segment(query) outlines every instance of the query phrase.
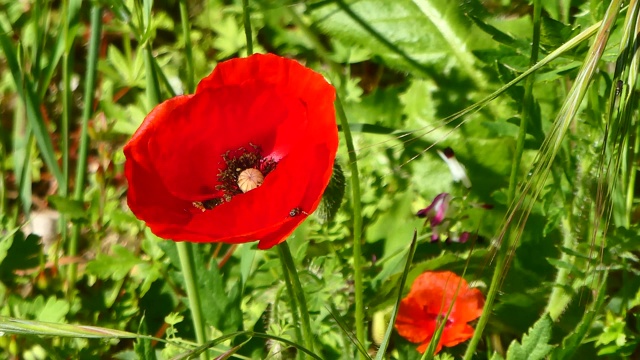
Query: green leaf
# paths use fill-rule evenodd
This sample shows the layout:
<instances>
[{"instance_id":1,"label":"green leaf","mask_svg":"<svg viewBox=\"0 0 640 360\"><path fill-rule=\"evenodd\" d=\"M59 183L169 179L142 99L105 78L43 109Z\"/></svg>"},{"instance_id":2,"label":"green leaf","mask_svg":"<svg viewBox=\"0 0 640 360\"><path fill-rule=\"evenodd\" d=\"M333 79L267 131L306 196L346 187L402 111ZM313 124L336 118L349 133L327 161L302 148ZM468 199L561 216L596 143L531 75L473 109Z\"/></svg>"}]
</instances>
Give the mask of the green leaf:
<instances>
[{"instance_id":1,"label":"green leaf","mask_svg":"<svg viewBox=\"0 0 640 360\"><path fill-rule=\"evenodd\" d=\"M390 65L404 71L410 71L414 73L433 75L433 71L424 66L428 64L438 64L442 65L455 63L481 88L485 88L486 82L483 74L474 68L475 58L471 52L477 46L482 44L487 38L485 34L470 29L474 26L469 19L464 16L464 10L457 1L441 0L398 0L394 1L380 0L364 0L347 2L338 0L316 8L311 13L318 27L329 35L334 36L345 42L369 49Z\"/></svg>"},{"instance_id":2,"label":"green leaf","mask_svg":"<svg viewBox=\"0 0 640 360\"><path fill-rule=\"evenodd\" d=\"M330 303L331 308L327 309L329 313L333 319L338 325L343 333L349 340L358 350L362 356L366 359L370 360L371 358L364 345L360 343L353 333L349 326L340 315L338 311L335 307L333 303Z\"/></svg>"},{"instance_id":3,"label":"green leaf","mask_svg":"<svg viewBox=\"0 0 640 360\"><path fill-rule=\"evenodd\" d=\"M575 35L575 31L570 26L546 16L541 18L542 22L541 31L541 45L548 49L554 49L569 41L572 36Z\"/></svg>"},{"instance_id":4,"label":"green leaf","mask_svg":"<svg viewBox=\"0 0 640 360\"><path fill-rule=\"evenodd\" d=\"M551 258L547 258L547 261L556 268L569 270L570 273L575 276L583 277L586 275L581 271L574 265L565 261L560 260Z\"/></svg>"},{"instance_id":5,"label":"green leaf","mask_svg":"<svg viewBox=\"0 0 640 360\"><path fill-rule=\"evenodd\" d=\"M155 360L157 359L155 351L151 343L151 339L147 338L138 338L134 345L134 351L138 356L140 360ZM147 327L143 316L140 321L140 324L137 332L143 334L147 333Z\"/></svg>"},{"instance_id":6,"label":"green leaf","mask_svg":"<svg viewBox=\"0 0 640 360\"><path fill-rule=\"evenodd\" d=\"M519 40L506 33L495 27L487 23L481 19L475 16L468 16L480 29L488 34L496 41L510 47L518 49L520 52L525 53L530 51L530 44L525 41Z\"/></svg>"},{"instance_id":7,"label":"green leaf","mask_svg":"<svg viewBox=\"0 0 640 360\"><path fill-rule=\"evenodd\" d=\"M35 267L39 264L39 256L41 252L41 247L39 243L39 237L32 234L25 238L23 232L17 231L14 236L5 258L0 264L0 280L6 283L13 283L16 278L12 271L28 269ZM6 248L8 240L3 241Z\"/></svg>"},{"instance_id":8,"label":"green leaf","mask_svg":"<svg viewBox=\"0 0 640 360\"><path fill-rule=\"evenodd\" d=\"M43 306L39 308L36 316L36 320L46 322L58 323L63 321L70 309L69 303L65 300L58 299L52 296L47 301Z\"/></svg>"},{"instance_id":9,"label":"green leaf","mask_svg":"<svg viewBox=\"0 0 640 360\"><path fill-rule=\"evenodd\" d=\"M0 239L0 264L4 261L13 242L14 235L16 234L19 229L20 228L16 228L8 233Z\"/></svg>"},{"instance_id":10,"label":"green leaf","mask_svg":"<svg viewBox=\"0 0 640 360\"><path fill-rule=\"evenodd\" d=\"M585 312L580 322L562 341L562 345L554 349L553 353L551 355L551 359L556 360L571 359L584 340L591 329L592 325L603 305L604 301L607 297L605 289L606 289L607 281L601 281L599 287L596 292L598 294L597 298L593 301ZM605 274L603 278L608 278Z\"/></svg>"},{"instance_id":11,"label":"green leaf","mask_svg":"<svg viewBox=\"0 0 640 360\"><path fill-rule=\"evenodd\" d=\"M140 296L144 296L150 288L152 283L158 279L161 275L159 269L152 263L143 260L126 248L120 245L114 245L112 248L112 255L102 253L97 255L96 259L88 263L86 270L89 274L92 274L102 279L111 279L117 281L123 280L129 274L136 280L139 285Z\"/></svg>"},{"instance_id":12,"label":"green leaf","mask_svg":"<svg viewBox=\"0 0 640 360\"><path fill-rule=\"evenodd\" d=\"M552 321L548 314L544 314L529 330L529 332L523 336L521 344L514 340L509 347L506 358L508 360L540 360L545 359L546 355L552 350L554 346L547 344L551 337Z\"/></svg>"},{"instance_id":13,"label":"green leaf","mask_svg":"<svg viewBox=\"0 0 640 360\"><path fill-rule=\"evenodd\" d=\"M194 260L195 270L199 287L198 293L200 298L203 315L206 324L214 327L224 334L239 330L242 326L241 294L242 284L237 280L233 286L229 291L226 287L226 283L224 277L219 271L217 263L213 259L207 266L205 261L206 255L205 251L195 253ZM194 251L197 249L202 249L202 247L194 247Z\"/></svg>"},{"instance_id":14,"label":"green leaf","mask_svg":"<svg viewBox=\"0 0 640 360\"><path fill-rule=\"evenodd\" d=\"M48 197L48 199L61 214L65 215L69 218L73 220L87 220L87 212L83 202L64 197L57 195L53 195Z\"/></svg>"},{"instance_id":15,"label":"green leaf","mask_svg":"<svg viewBox=\"0 0 640 360\"><path fill-rule=\"evenodd\" d=\"M135 266L142 262L142 261L130 251L121 245L116 245L112 247L113 256L102 253L97 255L96 259L88 263L87 266L86 271L102 279L106 279L110 278L114 280L122 280L132 269Z\"/></svg>"},{"instance_id":16,"label":"green leaf","mask_svg":"<svg viewBox=\"0 0 640 360\"><path fill-rule=\"evenodd\" d=\"M145 261L141 261L138 265L134 266L131 274L134 279L140 283L139 289L140 293L140 296L144 296L150 288L153 283L161 276L160 270L153 264Z\"/></svg>"}]
</instances>

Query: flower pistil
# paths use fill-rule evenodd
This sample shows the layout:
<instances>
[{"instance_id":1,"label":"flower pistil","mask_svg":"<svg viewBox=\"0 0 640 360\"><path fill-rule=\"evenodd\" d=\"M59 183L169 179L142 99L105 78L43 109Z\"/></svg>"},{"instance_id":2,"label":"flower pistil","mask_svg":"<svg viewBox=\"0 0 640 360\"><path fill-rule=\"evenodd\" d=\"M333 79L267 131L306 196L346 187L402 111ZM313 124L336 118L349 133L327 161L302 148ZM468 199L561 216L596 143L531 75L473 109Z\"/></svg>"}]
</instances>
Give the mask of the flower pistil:
<instances>
[{"instance_id":1,"label":"flower pistil","mask_svg":"<svg viewBox=\"0 0 640 360\"><path fill-rule=\"evenodd\" d=\"M277 162L270 158L262 156L262 151L261 147L250 143L249 148L241 147L234 151L228 151L221 156L225 166L220 171L218 175L218 185L214 188L219 191L219 196L202 201L193 202L194 207L204 212L231 200L235 196L255 189L262 185L266 176L276 168Z\"/></svg>"}]
</instances>

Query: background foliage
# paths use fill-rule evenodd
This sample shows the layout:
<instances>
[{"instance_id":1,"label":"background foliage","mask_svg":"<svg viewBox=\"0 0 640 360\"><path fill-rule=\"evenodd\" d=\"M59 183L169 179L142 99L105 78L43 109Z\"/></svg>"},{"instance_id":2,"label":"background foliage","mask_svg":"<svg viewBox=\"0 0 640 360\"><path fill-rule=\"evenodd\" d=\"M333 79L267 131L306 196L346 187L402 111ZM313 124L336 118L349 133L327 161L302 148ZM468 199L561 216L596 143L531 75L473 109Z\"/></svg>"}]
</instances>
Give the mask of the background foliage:
<instances>
[{"instance_id":1,"label":"background foliage","mask_svg":"<svg viewBox=\"0 0 640 360\"><path fill-rule=\"evenodd\" d=\"M292 57L322 73L336 86L354 136L362 201L364 298L368 351L375 356L394 304L414 228L420 232L407 283L426 270L454 270L488 293L498 263L500 292L474 356L478 358L537 359L593 358L596 354L614 359L638 357L638 216L636 183L637 119L637 1L607 10L611 1L437 0L252 0L248 2L254 50ZM143 1L0 1L0 307L0 315L25 320L91 325L127 332L91 337L44 337L15 334L0 336L0 357L33 359L94 358L172 358L193 349L195 334L175 243L156 238L127 210L122 147L157 100L193 90L195 80L208 75L219 61L248 54L241 0ZM289 344L252 335L252 331L295 341L296 328L276 251L256 251L255 244L239 245L205 244L192 247L207 335L209 340L242 331L208 349L208 356L232 355L241 358L294 358L298 352ZM316 355L328 359L353 359L357 351L354 343L353 198L347 195L335 217L311 216L289 240L311 315ZM443 191L455 196L450 231L473 233L468 243L430 242L431 229L413 215ZM564 44L573 45L525 81L501 88L532 66L532 43L542 59ZM437 152L449 147L466 169L472 185L469 189L456 182ZM387 358L419 359L412 344L394 334ZM612 12L618 12L608 38L578 36ZM602 44L602 55L589 78L578 77L581 67L598 53L591 44ZM349 154L343 141L337 162L351 179ZM441 359L464 354L464 345L439 354ZM149 75L158 79L160 94L149 93ZM127 338L128 333L155 336L169 341ZM96 36L96 58L87 46ZM584 99L572 97L574 87L584 92ZM490 102L485 99L500 88L500 96ZM187 43L182 29L186 19L189 25ZM54 328L55 335L73 329ZM95 65L95 82L88 81Z\"/></svg>"}]
</instances>

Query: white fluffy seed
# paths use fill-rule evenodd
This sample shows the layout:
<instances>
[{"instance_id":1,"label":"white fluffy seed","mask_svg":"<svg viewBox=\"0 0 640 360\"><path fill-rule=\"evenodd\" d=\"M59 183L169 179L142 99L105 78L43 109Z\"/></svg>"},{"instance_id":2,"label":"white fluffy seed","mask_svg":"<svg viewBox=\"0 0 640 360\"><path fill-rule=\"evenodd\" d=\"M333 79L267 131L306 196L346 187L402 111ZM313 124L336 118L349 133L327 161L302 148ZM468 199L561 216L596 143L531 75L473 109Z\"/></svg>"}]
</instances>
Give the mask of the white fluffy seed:
<instances>
[{"instance_id":1,"label":"white fluffy seed","mask_svg":"<svg viewBox=\"0 0 640 360\"><path fill-rule=\"evenodd\" d=\"M241 191L245 193L254 189L258 187L263 183L264 179L264 175L258 170L254 168L249 168L244 170L239 174L237 183Z\"/></svg>"}]
</instances>

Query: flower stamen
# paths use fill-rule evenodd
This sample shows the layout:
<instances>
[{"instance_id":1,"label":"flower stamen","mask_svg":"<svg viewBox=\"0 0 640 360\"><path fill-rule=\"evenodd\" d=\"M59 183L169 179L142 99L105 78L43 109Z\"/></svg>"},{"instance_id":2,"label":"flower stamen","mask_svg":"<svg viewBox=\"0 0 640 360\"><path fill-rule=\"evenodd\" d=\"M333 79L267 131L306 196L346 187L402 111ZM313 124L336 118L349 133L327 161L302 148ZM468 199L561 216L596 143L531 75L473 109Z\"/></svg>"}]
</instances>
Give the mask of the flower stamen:
<instances>
[{"instance_id":1,"label":"flower stamen","mask_svg":"<svg viewBox=\"0 0 640 360\"><path fill-rule=\"evenodd\" d=\"M277 162L269 158L262 156L262 151L260 147L250 143L248 147L241 147L233 151L228 151L222 155L222 159L224 166L220 168L217 178L219 183L215 188L221 193L218 197L191 203L195 208L204 212L231 200L234 196L242 194L255 189L263 184L265 177L276 168Z\"/></svg>"}]
</instances>

